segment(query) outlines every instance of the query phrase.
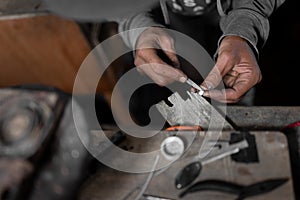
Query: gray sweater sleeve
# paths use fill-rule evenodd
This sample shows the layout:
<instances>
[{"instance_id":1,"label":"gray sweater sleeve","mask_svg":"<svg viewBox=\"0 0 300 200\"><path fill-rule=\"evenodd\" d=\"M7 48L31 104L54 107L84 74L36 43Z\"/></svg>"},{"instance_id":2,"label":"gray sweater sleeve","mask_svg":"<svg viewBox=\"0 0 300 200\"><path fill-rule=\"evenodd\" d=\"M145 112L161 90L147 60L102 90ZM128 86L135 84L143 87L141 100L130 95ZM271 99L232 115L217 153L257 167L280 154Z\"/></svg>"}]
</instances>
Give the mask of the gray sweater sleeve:
<instances>
[{"instance_id":1,"label":"gray sweater sleeve","mask_svg":"<svg viewBox=\"0 0 300 200\"><path fill-rule=\"evenodd\" d=\"M122 38L125 43L130 49L134 49L139 36L143 31L149 27L154 26L158 26L163 27L163 25L159 24L153 20L152 16L151 16L150 12L145 11L137 14L130 15L126 17L122 18L116 18L115 21L118 22L119 26L118 25L118 30Z\"/></svg>"},{"instance_id":2,"label":"gray sweater sleeve","mask_svg":"<svg viewBox=\"0 0 300 200\"><path fill-rule=\"evenodd\" d=\"M260 49L262 48L268 37L269 31L269 24L268 17L286 0L228 0L231 1L231 7L228 11L227 15L221 17L220 23L220 27L223 33L219 40L218 45L221 41L225 36L231 35L239 36L247 40L252 46L255 49L257 56ZM139 36L147 27L154 26L163 26L163 25L156 23L153 19L150 12L146 12L131 15L127 17L120 19L115 19L119 24L119 32L130 30L130 32L121 33L121 37L122 37L127 46L133 49ZM140 29L132 30L136 28Z\"/></svg>"},{"instance_id":3,"label":"gray sweater sleeve","mask_svg":"<svg viewBox=\"0 0 300 200\"><path fill-rule=\"evenodd\" d=\"M257 56L259 51L263 46L268 38L269 32L269 24L268 17L286 0L233 0L231 8L227 15L221 17L220 23L220 27L223 33L222 37L220 38L219 43L226 36L230 35L234 35L239 36L247 40L252 46L255 49Z\"/></svg>"}]
</instances>

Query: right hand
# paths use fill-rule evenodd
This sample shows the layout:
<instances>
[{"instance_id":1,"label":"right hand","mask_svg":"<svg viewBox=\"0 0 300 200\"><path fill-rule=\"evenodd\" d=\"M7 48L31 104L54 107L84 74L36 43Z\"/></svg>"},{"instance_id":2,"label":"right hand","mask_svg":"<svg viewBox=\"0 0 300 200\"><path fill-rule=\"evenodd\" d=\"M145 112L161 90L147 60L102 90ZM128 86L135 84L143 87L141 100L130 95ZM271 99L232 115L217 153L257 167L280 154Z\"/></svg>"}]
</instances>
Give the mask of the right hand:
<instances>
[{"instance_id":1,"label":"right hand","mask_svg":"<svg viewBox=\"0 0 300 200\"><path fill-rule=\"evenodd\" d=\"M262 77L261 72L259 67L254 53L246 40L238 36L226 36L222 41L219 48L218 53L218 58L216 63L214 67L206 78L203 84L202 83L202 88L211 90L205 92L204 96L215 99L220 102L227 103L235 103L239 101L249 90L261 81ZM214 89L222 80L225 86L223 90ZM206 87L210 85L210 88Z\"/></svg>"},{"instance_id":2,"label":"right hand","mask_svg":"<svg viewBox=\"0 0 300 200\"><path fill-rule=\"evenodd\" d=\"M143 32L139 37L136 47L135 64L137 67L137 69L140 73L148 75L155 83L161 86L165 86L175 81L185 82L187 80L187 76L179 69L179 61L176 55L175 51L174 42L173 38L166 33L163 28L157 27L150 27ZM158 49L162 50L172 63L172 66L163 61L158 55Z\"/></svg>"}]
</instances>

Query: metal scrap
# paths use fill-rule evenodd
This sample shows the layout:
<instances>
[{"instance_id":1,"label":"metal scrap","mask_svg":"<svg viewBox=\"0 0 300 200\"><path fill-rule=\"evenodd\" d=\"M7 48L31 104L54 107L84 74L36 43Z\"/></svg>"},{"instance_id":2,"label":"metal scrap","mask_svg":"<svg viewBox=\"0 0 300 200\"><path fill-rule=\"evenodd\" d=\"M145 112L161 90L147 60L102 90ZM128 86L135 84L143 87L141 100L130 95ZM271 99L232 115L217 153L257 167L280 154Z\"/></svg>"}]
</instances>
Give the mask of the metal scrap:
<instances>
[{"instance_id":1,"label":"metal scrap","mask_svg":"<svg viewBox=\"0 0 300 200\"><path fill-rule=\"evenodd\" d=\"M167 99L174 105L172 106L167 105L166 102L162 101L157 104L156 103L156 107L170 125L174 126L175 125L198 125L207 130L208 128L220 130L220 129L227 130L235 130L230 123L226 120L224 116L223 116L203 97L197 93L186 92L190 98L185 100L176 92L172 95Z\"/></svg>"}]
</instances>

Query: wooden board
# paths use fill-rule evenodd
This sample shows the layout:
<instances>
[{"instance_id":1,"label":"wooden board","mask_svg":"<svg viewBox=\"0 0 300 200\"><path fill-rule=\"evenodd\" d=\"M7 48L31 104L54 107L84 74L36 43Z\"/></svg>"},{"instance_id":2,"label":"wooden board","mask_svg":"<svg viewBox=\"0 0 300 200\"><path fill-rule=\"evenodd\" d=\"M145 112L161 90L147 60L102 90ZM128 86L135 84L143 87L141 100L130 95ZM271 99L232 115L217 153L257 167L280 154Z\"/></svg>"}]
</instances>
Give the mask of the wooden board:
<instances>
[{"instance_id":1,"label":"wooden board","mask_svg":"<svg viewBox=\"0 0 300 200\"><path fill-rule=\"evenodd\" d=\"M40 15L35 16L16 18L11 17L7 18L2 17L0 21L0 86L3 87L26 84L38 84L56 87L66 92L72 92L74 81L78 70L81 64L91 49L89 45L77 24L73 21L65 19L55 16L46 14ZM79 93L90 93L90 87L91 83L88 77L92 74L98 73L99 69L96 66L86 74L81 80Z\"/></svg>"}]
</instances>

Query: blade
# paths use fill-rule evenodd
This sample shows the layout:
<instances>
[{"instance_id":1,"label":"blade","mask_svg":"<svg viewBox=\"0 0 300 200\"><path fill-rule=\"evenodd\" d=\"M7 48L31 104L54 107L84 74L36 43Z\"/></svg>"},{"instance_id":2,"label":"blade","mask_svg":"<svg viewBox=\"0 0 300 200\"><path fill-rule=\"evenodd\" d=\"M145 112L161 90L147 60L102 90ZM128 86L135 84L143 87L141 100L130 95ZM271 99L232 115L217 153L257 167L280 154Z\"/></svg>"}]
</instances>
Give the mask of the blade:
<instances>
[{"instance_id":1,"label":"blade","mask_svg":"<svg viewBox=\"0 0 300 200\"><path fill-rule=\"evenodd\" d=\"M188 78L186 82L186 83L195 88L198 90L199 90L199 94L202 96L204 92L204 90L198 85L190 79Z\"/></svg>"},{"instance_id":2,"label":"blade","mask_svg":"<svg viewBox=\"0 0 300 200\"><path fill-rule=\"evenodd\" d=\"M226 121L224 117L204 98L199 94L186 91L190 98L183 100L180 95L176 92L169 97L168 96L168 100L173 104L170 108L164 101L159 102L156 106L158 110L171 126L178 125L198 125L205 129L211 128L212 129L234 130L234 129L228 121Z\"/></svg>"},{"instance_id":3,"label":"blade","mask_svg":"<svg viewBox=\"0 0 300 200\"><path fill-rule=\"evenodd\" d=\"M267 180L257 183L250 185L245 187L240 194L238 199L242 199L266 193L271 191L277 188L282 185L288 181L288 178L278 178L280 179Z\"/></svg>"}]
</instances>

